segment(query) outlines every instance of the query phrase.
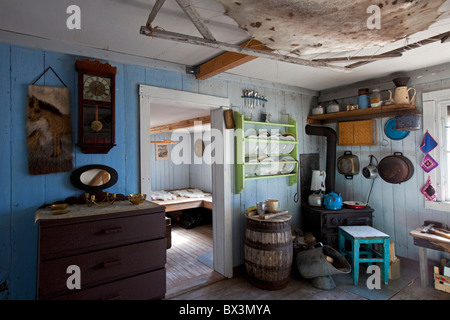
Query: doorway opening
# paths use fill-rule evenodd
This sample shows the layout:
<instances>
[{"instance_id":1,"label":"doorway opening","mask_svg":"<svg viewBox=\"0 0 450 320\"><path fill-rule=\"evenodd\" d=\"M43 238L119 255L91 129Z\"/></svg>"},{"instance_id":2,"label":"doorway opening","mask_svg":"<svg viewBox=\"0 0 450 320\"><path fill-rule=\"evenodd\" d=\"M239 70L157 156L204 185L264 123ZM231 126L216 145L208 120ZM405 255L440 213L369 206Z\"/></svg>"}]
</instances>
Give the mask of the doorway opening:
<instances>
[{"instance_id":1,"label":"doorway opening","mask_svg":"<svg viewBox=\"0 0 450 320\"><path fill-rule=\"evenodd\" d=\"M207 166L197 159L199 149L210 150L195 142L208 133L209 128L223 132L224 138L221 152L215 152L226 157L231 151L231 137L224 128L223 107L230 105L227 99L181 91L140 85L140 100L141 192L150 195L163 191L175 194L176 198L166 199L166 214L171 220L170 247L167 251L166 277L167 291L166 297L180 293L190 288L226 277L232 277L231 233L230 176L225 174L223 161L218 164L209 162ZM208 115L210 119L210 125L202 127L200 134L197 126L193 129L177 130L175 134L171 132L161 132L152 134L152 127L163 126L169 116L176 123L177 118L201 119ZM157 143L162 141L174 143L161 149L170 150L171 160L158 161ZM188 224L197 219L202 220L194 227ZM175 157L180 157L193 163L181 162ZM183 198L181 202L177 203L178 198ZM186 195L186 191L194 196Z\"/></svg>"}]
</instances>

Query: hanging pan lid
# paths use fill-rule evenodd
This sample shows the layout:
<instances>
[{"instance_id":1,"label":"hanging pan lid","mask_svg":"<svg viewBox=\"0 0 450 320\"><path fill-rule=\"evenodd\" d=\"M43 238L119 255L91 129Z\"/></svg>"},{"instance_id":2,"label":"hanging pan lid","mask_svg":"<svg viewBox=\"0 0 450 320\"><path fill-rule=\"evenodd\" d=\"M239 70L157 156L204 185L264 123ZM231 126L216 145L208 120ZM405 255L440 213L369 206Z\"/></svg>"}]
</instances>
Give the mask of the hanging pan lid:
<instances>
[{"instance_id":1,"label":"hanging pan lid","mask_svg":"<svg viewBox=\"0 0 450 320\"><path fill-rule=\"evenodd\" d=\"M387 137L393 140L400 140L408 136L410 132L411 131L405 131L397 130L396 127L396 119L392 118L386 122L384 129L385 133Z\"/></svg>"}]
</instances>

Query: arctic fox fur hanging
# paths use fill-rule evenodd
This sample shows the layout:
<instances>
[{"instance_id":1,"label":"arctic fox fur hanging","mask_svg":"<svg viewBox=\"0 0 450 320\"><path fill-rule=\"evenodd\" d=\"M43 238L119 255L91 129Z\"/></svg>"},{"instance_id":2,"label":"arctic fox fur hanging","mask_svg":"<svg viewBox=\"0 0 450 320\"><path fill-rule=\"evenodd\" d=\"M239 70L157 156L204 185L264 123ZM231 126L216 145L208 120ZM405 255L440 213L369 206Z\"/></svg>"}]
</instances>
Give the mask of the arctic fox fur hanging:
<instances>
[{"instance_id":1,"label":"arctic fox fur hanging","mask_svg":"<svg viewBox=\"0 0 450 320\"><path fill-rule=\"evenodd\" d=\"M73 170L72 155L72 130L70 114L70 96L69 89L65 87L57 87L28 85L27 113L27 135L28 157L28 165L30 174L44 174L69 171Z\"/></svg>"}]
</instances>

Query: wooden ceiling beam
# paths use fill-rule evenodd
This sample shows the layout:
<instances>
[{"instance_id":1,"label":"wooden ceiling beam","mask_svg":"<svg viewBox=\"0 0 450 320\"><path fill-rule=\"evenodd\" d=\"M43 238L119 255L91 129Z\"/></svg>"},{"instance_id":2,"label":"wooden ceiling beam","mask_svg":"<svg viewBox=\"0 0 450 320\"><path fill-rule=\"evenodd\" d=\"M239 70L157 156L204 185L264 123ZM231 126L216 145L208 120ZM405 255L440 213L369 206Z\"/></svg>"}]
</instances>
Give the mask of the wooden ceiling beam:
<instances>
[{"instance_id":1,"label":"wooden ceiling beam","mask_svg":"<svg viewBox=\"0 0 450 320\"><path fill-rule=\"evenodd\" d=\"M201 122L201 125L211 124L211 120L210 115L207 116L199 117L186 120L184 120L169 124L153 127L150 130L150 134L153 134L166 132L170 132L174 131L178 129L184 129L194 127L196 123L194 122Z\"/></svg>"},{"instance_id":2,"label":"wooden ceiling beam","mask_svg":"<svg viewBox=\"0 0 450 320\"><path fill-rule=\"evenodd\" d=\"M258 57L232 52L226 52L204 63L199 66L199 73L195 75L197 79L204 80L212 77L216 75L243 64L257 58ZM245 42L240 45L242 47L248 47L259 50L271 51L273 50L265 46L260 42L256 40L250 40Z\"/></svg>"},{"instance_id":3,"label":"wooden ceiling beam","mask_svg":"<svg viewBox=\"0 0 450 320\"><path fill-rule=\"evenodd\" d=\"M337 71L350 71L345 67L335 66L323 62L307 60L287 55L279 54L273 52L269 52L246 47L242 47L238 45L196 37L163 30L159 28L153 28L145 26L141 26L140 30L140 34L154 38L163 39L193 45L200 45L221 50L250 55L263 58L290 63L316 68L322 68Z\"/></svg>"},{"instance_id":4,"label":"wooden ceiling beam","mask_svg":"<svg viewBox=\"0 0 450 320\"><path fill-rule=\"evenodd\" d=\"M398 57L402 57L402 53L392 53L388 54L384 54L368 56L360 56L340 57L330 58L316 59L311 60L313 61L332 62L336 62L357 61L374 61L378 60L389 59Z\"/></svg>"},{"instance_id":5,"label":"wooden ceiling beam","mask_svg":"<svg viewBox=\"0 0 450 320\"><path fill-rule=\"evenodd\" d=\"M443 43L442 39L444 39L444 43L446 37L450 36L450 31L441 34L412 43L390 51L384 53L384 55L393 54L403 53L423 46L432 43L439 41ZM349 65L345 68L353 69L360 66L373 62L374 61L360 61Z\"/></svg>"},{"instance_id":6,"label":"wooden ceiling beam","mask_svg":"<svg viewBox=\"0 0 450 320\"><path fill-rule=\"evenodd\" d=\"M152 9L151 13L150 13L147 21L146 24L147 27L151 27L151 25L155 18L157 14L161 8L165 1L166 0L157 0L155 4Z\"/></svg>"},{"instance_id":7,"label":"wooden ceiling beam","mask_svg":"<svg viewBox=\"0 0 450 320\"><path fill-rule=\"evenodd\" d=\"M209 30L205 23L198 13L196 9L191 4L190 0L176 0L178 4L183 10L193 23L202 36L206 39L212 40L216 40L212 34Z\"/></svg>"}]
</instances>

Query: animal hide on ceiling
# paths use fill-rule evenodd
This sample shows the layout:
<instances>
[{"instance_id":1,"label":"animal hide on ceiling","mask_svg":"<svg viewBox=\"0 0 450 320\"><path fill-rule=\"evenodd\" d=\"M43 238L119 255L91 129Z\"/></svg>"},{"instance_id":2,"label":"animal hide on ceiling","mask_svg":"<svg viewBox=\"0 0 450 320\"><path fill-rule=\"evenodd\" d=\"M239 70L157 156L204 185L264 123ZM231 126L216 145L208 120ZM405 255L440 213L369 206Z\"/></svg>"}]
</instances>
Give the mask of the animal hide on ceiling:
<instances>
[{"instance_id":1,"label":"animal hide on ceiling","mask_svg":"<svg viewBox=\"0 0 450 320\"><path fill-rule=\"evenodd\" d=\"M70 100L69 89L65 87L56 87L28 85L27 130L28 164L30 174L44 174L69 171L73 170L72 151L72 132L70 112Z\"/></svg>"},{"instance_id":2,"label":"animal hide on ceiling","mask_svg":"<svg viewBox=\"0 0 450 320\"><path fill-rule=\"evenodd\" d=\"M218 0L225 8L226 14L235 20L241 28L247 31L251 37L261 42L272 49L304 55L333 52L343 52L370 47L382 46L426 29L440 17L439 8L446 0L425 1L421 0L382 0L378 1L362 0L343 1L339 0ZM380 29L369 29L366 24L373 13L367 13L369 5L377 5L380 9Z\"/></svg>"}]
</instances>

